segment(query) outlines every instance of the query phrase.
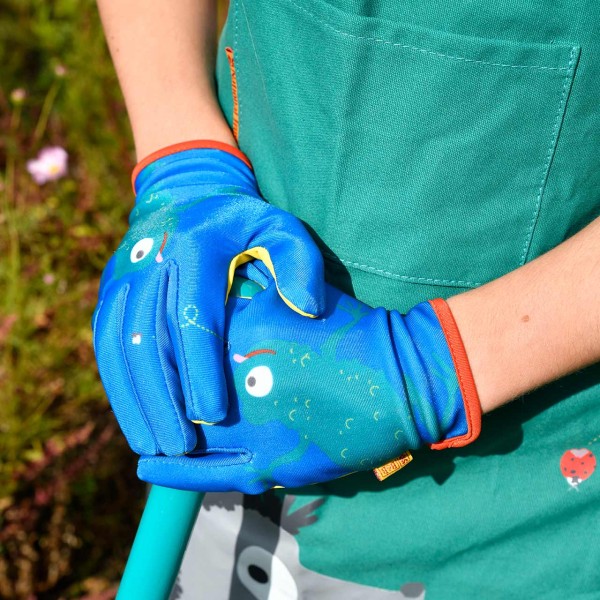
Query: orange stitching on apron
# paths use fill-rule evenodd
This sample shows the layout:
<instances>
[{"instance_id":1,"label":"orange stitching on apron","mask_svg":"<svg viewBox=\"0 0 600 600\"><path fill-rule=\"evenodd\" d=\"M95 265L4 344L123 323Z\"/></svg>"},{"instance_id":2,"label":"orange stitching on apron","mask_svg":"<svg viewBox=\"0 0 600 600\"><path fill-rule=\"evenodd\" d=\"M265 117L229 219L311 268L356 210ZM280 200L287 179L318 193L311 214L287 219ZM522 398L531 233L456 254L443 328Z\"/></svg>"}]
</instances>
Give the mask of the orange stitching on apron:
<instances>
[{"instance_id":1,"label":"orange stitching on apron","mask_svg":"<svg viewBox=\"0 0 600 600\"><path fill-rule=\"evenodd\" d=\"M238 92L236 72L234 58L234 50L230 47L226 47L225 50L229 62L231 77L231 82L233 101L233 123L232 127L235 140L238 141L239 127L239 109Z\"/></svg>"}]
</instances>

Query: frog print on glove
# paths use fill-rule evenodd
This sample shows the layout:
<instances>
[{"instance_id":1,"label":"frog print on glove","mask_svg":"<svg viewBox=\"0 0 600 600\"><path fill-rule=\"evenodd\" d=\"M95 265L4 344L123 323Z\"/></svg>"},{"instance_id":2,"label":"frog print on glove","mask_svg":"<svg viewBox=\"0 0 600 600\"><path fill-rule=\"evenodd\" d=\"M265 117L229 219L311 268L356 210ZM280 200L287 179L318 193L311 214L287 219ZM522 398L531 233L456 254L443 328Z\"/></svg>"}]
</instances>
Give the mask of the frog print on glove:
<instances>
[{"instance_id":1,"label":"frog print on glove","mask_svg":"<svg viewBox=\"0 0 600 600\"><path fill-rule=\"evenodd\" d=\"M130 228L115 253L115 265L113 275L114 279L146 269L153 265L157 267L168 258L166 247L173 244L182 214L199 202L205 201L209 196L201 196L184 204L178 204L175 195L167 189L150 194L135 206L130 215ZM225 189L224 193L230 192L234 195L237 189Z\"/></svg>"},{"instance_id":2,"label":"frog print on glove","mask_svg":"<svg viewBox=\"0 0 600 600\"><path fill-rule=\"evenodd\" d=\"M389 457L378 456L378 448L397 448L401 450L419 446L411 413L398 410L399 404L403 402L383 372L372 368L355 358L338 358L338 349L347 342L347 336L366 314L360 304L339 307L350 316L350 320L331 335L318 351L308 345L282 340L265 341L245 354L233 353L235 387L238 395L240 416L254 427L276 422L284 426L297 440L291 449L272 460L266 469L260 471L260 478L271 478L274 469L301 461L309 451L317 449L331 461L333 469L340 475L359 470L373 469L388 461ZM350 387L354 403L341 404L336 399L350 396L342 387ZM404 383L410 391L414 386L407 376ZM447 377L448 387L452 386L455 378ZM460 393L454 382L455 390L448 390L449 394Z\"/></svg>"},{"instance_id":3,"label":"frog print on glove","mask_svg":"<svg viewBox=\"0 0 600 600\"><path fill-rule=\"evenodd\" d=\"M275 420L297 434L298 442L294 449L272 461L262 476L267 478L275 468L301 460L312 442L334 463L346 471L355 469L351 466L359 464L363 469L378 467L377 457L373 456L373 438L387 438L390 446L398 445L402 429L398 424L401 417L394 409L394 403L389 400L393 391L381 372L369 369L355 360L335 361L336 346L364 314L360 306L347 309L352 319L335 332L323 346L320 354L308 346L286 341L265 342L264 347L254 349L244 355L234 354L233 359L239 366L234 373L242 417L253 425L264 425ZM354 393L360 403L370 405L368 409L355 410L353 406L346 406L341 412L336 400L332 381L337 385L355 387ZM310 394L301 392L310 389ZM290 394L291 389L299 393Z\"/></svg>"},{"instance_id":4,"label":"frog print on glove","mask_svg":"<svg viewBox=\"0 0 600 600\"><path fill-rule=\"evenodd\" d=\"M390 445L397 445L403 429L396 426L399 418L389 400L390 386L383 378L381 373L371 372L353 362L330 363L308 347L286 342L271 342L268 348L255 349L244 356L236 354L234 360L242 363L236 372L236 379L243 391L240 403L243 418L254 425L261 425L276 420L298 434L298 443L295 449L272 462L269 471L280 465L293 463L303 456L311 443L319 447L331 461L344 468L358 463L366 469L380 465L372 455L372 436L388 436ZM290 395L279 392L278 379L288 377L301 378L328 386L331 379L323 377L323 372L332 369L340 385L352 385L371 406L367 413L353 411L351 406L341 413L336 405L333 392L312 387L313 393ZM388 396L387 402L380 401Z\"/></svg>"},{"instance_id":5,"label":"frog print on glove","mask_svg":"<svg viewBox=\"0 0 600 600\"><path fill-rule=\"evenodd\" d=\"M173 234L177 221L177 217L173 214L160 223L154 230L149 230L146 225L139 233L134 226L116 251L116 263L115 275L119 277L128 273L138 271L156 263L161 264L164 259L163 253L169 239Z\"/></svg>"},{"instance_id":6,"label":"frog print on glove","mask_svg":"<svg viewBox=\"0 0 600 600\"><path fill-rule=\"evenodd\" d=\"M218 423L226 419L229 404L223 362L225 342L226 301L231 283L230 272L245 254L262 252L269 260L289 304L303 314L315 316L323 303L322 257L300 220L268 204L261 195L247 158L236 149L223 144L197 140L162 149L138 163L132 177L136 200L129 219L130 227L102 275L97 306L92 321L94 348L102 381L120 426L132 449L140 455L182 456L198 447L194 422ZM303 279L295 275L296 268L307 276Z\"/></svg>"}]
</instances>

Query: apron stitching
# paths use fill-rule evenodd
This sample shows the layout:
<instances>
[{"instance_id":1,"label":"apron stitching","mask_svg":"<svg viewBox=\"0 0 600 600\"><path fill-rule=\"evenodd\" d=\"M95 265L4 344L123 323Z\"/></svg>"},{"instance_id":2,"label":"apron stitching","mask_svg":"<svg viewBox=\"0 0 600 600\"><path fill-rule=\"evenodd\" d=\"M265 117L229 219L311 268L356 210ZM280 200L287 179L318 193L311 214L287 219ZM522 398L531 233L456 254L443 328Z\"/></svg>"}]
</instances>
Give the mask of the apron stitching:
<instances>
[{"instance_id":1,"label":"apron stitching","mask_svg":"<svg viewBox=\"0 0 600 600\"><path fill-rule=\"evenodd\" d=\"M326 260L333 262L339 262L346 266L353 267L360 270L376 273L385 277L418 283L425 283L449 285L456 287L478 287L484 284L481 282L476 282L457 280L450 280L403 275L382 269L377 268L369 265L343 259L326 251L322 251Z\"/></svg>"},{"instance_id":2,"label":"apron stitching","mask_svg":"<svg viewBox=\"0 0 600 600\"><path fill-rule=\"evenodd\" d=\"M237 0L234 0L234 39L233 41L234 51L237 57L237 68L238 70L237 75L239 75L240 62L239 57L238 51L239 47L238 40L238 4ZM237 101L237 116L238 136L239 134L239 127L241 116L242 110L240 96L238 86L237 91L238 98ZM239 147L239 140L236 136L236 141ZM237 77L236 79L236 85L237 83Z\"/></svg>"},{"instance_id":3,"label":"apron stitching","mask_svg":"<svg viewBox=\"0 0 600 600\"><path fill-rule=\"evenodd\" d=\"M564 67L549 67L537 65L515 65L489 62L444 54L424 48L392 42L377 38L354 35L337 29L293 0L286 0L326 27L341 35L353 38L372 41L397 47L415 50L440 57L467 62L514 68L526 68L561 71L566 71L563 81L562 92L552 131L552 137L544 166L543 178L536 201L534 213L527 231L519 266L524 263L538 218L541 205L541 200L546 181L553 152L560 128L560 117L564 104L569 81L572 77L573 66L577 55L578 47L572 45L570 54L568 66ZM347 266L395 279L411 282L436 284L466 287L478 287L484 283L479 282L410 276L392 272L369 265L343 259L332 254L324 257L332 261L337 261ZM234 43L237 50L239 31L239 8L245 12L244 0L237 0L235 10L235 26ZM257 63L258 58L249 25L247 15L245 15L247 25ZM266 95L265 83L261 72L261 78L263 89ZM239 106L239 117L241 121L241 100ZM239 55L237 63L239 69Z\"/></svg>"},{"instance_id":4,"label":"apron stitching","mask_svg":"<svg viewBox=\"0 0 600 600\"><path fill-rule=\"evenodd\" d=\"M305 12L321 24L342 36L384 44L405 49L413 50L438 57L459 61L503 67L527 69L533 69L557 71L567 70L571 67L552 67L536 65L518 65L503 63L499 63L473 59L442 53L426 48L404 44L391 42L391 41L378 38L364 36L360 36L337 29L332 25L321 19L316 15L304 7L298 4L293 0L286 0L299 9Z\"/></svg>"},{"instance_id":5,"label":"apron stitching","mask_svg":"<svg viewBox=\"0 0 600 600\"><path fill-rule=\"evenodd\" d=\"M533 215L527 233L522 253L520 259L520 266L525 263L531 244L535 227L539 218L542 199L549 173L550 167L555 150L562 121L561 116L564 115L564 109L567 91L573 75L572 71L577 53L578 47L573 46L571 50L569 64L564 78L560 100L553 126L550 143L546 154L546 158L542 174L542 179L536 200Z\"/></svg>"},{"instance_id":6,"label":"apron stitching","mask_svg":"<svg viewBox=\"0 0 600 600\"><path fill-rule=\"evenodd\" d=\"M233 110L232 129L235 140L239 143L239 99L237 81L236 67L234 53L233 49L228 46L225 50L229 64L230 69L233 104Z\"/></svg>"}]
</instances>

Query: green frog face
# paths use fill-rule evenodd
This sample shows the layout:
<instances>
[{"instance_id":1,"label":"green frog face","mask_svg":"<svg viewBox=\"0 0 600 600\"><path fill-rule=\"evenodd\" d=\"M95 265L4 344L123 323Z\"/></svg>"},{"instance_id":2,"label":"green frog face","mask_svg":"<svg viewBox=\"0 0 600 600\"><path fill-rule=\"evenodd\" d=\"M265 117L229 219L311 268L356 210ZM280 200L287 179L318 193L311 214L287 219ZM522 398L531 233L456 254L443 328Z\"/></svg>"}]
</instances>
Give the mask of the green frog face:
<instances>
[{"instance_id":1,"label":"green frog face","mask_svg":"<svg viewBox=\"0 0 600 600\"><path fill-rule=\"evenodd\" d=\"M132 274L158 265L164 261L164 252L170 242L172 244L175 233L177 222L176 214L172 211L168 211L163 208L156 215L152 214L134 222L130 229L115 253L116 263L114 277L119 278L127 274Z\"/></svg>"},{"instance_id":2,"label":"green frog face","mask_svg":"<svg viewBox=\"0 0 600 600\"><path fill-rule=\"evenodd\" d=\"M319 354L308 346L286 341L271 341L245 355L236 354L232 357L238 365L234 376L242 418L255 426L278 421L293 435L299 439L298 449L304 452L312 442L334 463L351 471L378 465L382 438L388 439L391 446L398 445L403 433L394 407L398 401L394 392L381 373L352 360L337 360L333 357ZM297 459L296 453L288 460L277 460L278 465Z\"/></svg>"}]
</instances>

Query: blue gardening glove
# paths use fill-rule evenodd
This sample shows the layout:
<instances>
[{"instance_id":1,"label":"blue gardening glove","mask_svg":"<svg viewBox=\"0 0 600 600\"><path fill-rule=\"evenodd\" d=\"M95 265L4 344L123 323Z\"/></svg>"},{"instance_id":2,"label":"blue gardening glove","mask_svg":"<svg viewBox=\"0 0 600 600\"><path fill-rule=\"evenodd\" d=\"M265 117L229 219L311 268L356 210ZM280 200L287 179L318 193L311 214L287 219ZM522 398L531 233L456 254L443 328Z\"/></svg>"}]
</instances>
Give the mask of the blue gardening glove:
<instances>
[{"instance_id":1,"label":"blue gardening glove","mask_svg":"<svg viewBox=\"0 0 600 600\"><path fill-rule=\"evenodd\" d=\"M172 457L141 456L137 475L144 481L187 490L259 493L274 486L294 487L334 479L356 471L375 469L404 452L426 444L435 449L464 446L478 437L481 424L481 409L466 353L448 305L441 299L416 305L406 316L381 308L373 309L327 285L326 309L320 320L309 320L288 309L278 296L272 281L265 290L255 294L252 299L230 298L228 305L228 380L231 403L229 417L217 425L200 427L198 449L188 456ZM375 473L387 475L393 469L387 464Z\"/></svg>"},{"instance_id":2,"label":"blue gardening glove","mask_svg":"<svg viewBox=\"0 0 600 600\"><path fill-rule=\"evenodd\" d=\"M139 454L179 455L194 450L197 440L193 421L220 422L228 412L227 390L223 366L225 354L225 304L236 266L258 257L272 272L281 301L300 315L317 316L324 308L323 257L298 218L270 205L260 196L255 178L246 157L235 148L214 142L192 142L167 148L140 163L133 174L136 203L130 217L130 229L106 267L101 280L98 304L93 318L94 346L101 379L120 425L132 449Z\"/></svg>"}]
</instances>

